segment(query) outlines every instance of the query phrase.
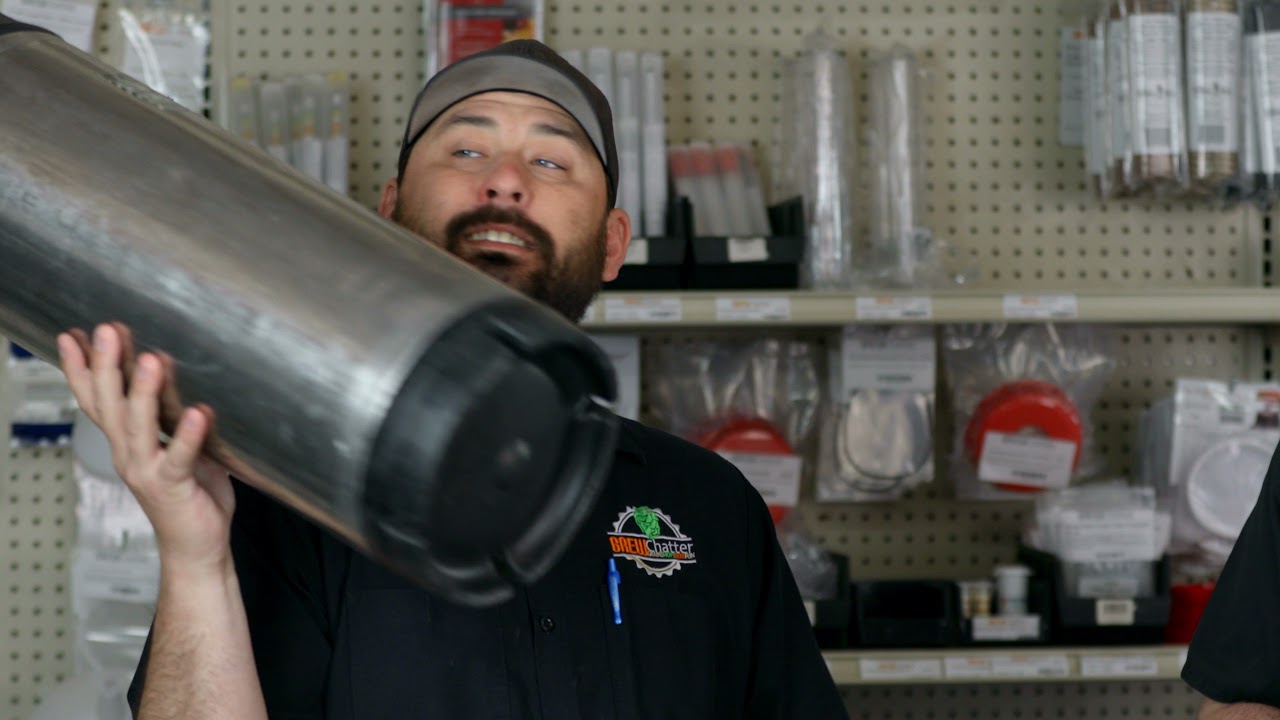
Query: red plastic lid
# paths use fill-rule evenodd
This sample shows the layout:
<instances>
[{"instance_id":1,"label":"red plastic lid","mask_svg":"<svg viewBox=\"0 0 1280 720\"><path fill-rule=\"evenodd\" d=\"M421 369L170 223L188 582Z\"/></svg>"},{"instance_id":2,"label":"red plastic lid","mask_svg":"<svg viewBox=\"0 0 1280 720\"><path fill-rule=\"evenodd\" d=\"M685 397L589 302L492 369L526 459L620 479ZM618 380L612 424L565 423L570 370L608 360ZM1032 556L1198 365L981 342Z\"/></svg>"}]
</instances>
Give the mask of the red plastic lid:
<instances>
[{"instance_id":1,"label":"red plastic lid","mask_svg":"<svg viewBox=\"0 0 1280 720\"><path fill-rule=\"evenodd\" d=\"M965 430L965 449L969 462L976 467L979 463L988 433L995 432L1010 434L1032 434L1046 438L1071 442L1077 446L1072 467L1078 465L1084 433L1083 422L1075 405L1062 389L1051 383L1032 380L1024 380L1006 384L992 392L979 404ZM1039 492L1044 488L997 482L996 487L1009 490Z\"/></svg>"},{"instance_id":2,"label":"red plastic lid","mask_svg":"<svg viewBox=\"0 0 1280 720\"><path fill-rule=\"evenodd\" d=\"M753 417L738 417L729 420L703 433L697 440L698 444L713 451L779 455L793 455L794 451L780 431L771 423L763 418ZM769 505L769 510L775 524L781 521L791 508L782 506Z\"/></svg>"}]
</instances>

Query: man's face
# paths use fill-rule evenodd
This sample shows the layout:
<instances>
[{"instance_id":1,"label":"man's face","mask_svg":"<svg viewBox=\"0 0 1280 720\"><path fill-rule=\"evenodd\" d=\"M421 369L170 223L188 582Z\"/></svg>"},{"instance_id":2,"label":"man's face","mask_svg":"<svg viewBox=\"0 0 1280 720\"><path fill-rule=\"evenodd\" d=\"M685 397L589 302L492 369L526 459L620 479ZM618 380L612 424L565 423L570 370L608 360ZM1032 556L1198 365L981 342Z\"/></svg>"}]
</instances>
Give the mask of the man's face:
<instances>
[{"instance_id":1,"label":"man's face","mask_svg":"<svg viewBox=\"0 0 1280 720\"><path fill-rule=\"evenodd\" d=\"M603 282L615 278L629 240L629 222L622 210L607 210L607 181L602 164L581 127L557 105L529 94L493 92L475 96L456 104L435 120L414 146L401 183L390 182L384 191L380 212L522 293L577 322Z\"/></svg>"}]
</instances>

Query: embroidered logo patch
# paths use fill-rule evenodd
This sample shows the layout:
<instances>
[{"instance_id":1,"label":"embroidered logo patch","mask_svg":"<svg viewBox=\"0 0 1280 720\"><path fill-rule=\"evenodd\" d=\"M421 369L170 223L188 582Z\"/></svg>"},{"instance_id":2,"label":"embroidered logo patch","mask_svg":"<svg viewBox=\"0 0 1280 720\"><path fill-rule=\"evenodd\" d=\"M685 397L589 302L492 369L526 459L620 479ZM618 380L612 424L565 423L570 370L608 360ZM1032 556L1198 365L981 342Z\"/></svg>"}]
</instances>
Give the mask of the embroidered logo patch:
<instances>
[{"instance_id":1,"label":"embroidered logo patch","mask_svg":"<svg viewBox=\"0 0 1280 720\"><path fill-rule=\"evenodd\" d=\"M671 518L659 509L642 506L627 508L620 513L612 531L608 534L611 551L615 557L634 561L638 567L655 577L669 576L684 565L697 563L692 538L684 534Z\"/></svg>"}]
</instances>

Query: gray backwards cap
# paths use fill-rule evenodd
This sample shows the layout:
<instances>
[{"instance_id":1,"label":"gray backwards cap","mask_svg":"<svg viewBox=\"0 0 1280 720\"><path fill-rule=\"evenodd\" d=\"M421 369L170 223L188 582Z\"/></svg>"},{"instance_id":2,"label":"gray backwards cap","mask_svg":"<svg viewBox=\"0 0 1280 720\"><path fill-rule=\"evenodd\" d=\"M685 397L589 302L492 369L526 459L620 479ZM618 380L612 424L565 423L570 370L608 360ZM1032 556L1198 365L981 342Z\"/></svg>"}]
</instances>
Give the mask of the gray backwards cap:
<instances>
[{"instance_id":1,"label":"gray backwards cap","mask_svg":"<svg viewBox=\"0 0 1280 720\"><path fill-rule=\"evenodd\" d=\"M551 48L536 40L513 40L455 62L433 76L418 95L409 119L401 148L398 170L402 176L413 146L430 124L451 106L472 96L486 92L503 91L528 93L545 99L559 106L579 123L601 159L608 181L608 208L615 207L618 182L617 157L611 110L608 101L599 88Z\"/></svg>"}]
</instances>

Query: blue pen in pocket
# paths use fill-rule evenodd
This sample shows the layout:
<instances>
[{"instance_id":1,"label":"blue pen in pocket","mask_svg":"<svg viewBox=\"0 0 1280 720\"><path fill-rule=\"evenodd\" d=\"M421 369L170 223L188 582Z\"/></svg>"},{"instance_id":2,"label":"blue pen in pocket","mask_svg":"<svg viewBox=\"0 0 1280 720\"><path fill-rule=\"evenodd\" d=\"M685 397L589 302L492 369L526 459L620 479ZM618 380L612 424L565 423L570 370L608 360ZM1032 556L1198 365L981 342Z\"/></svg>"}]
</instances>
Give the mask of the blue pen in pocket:
<instances>
[{"instance_id":1,"label":"blue pen in pocket","mask_svg":"<svg viewBox=\"0 0 1280 720\"><path fill-rule=\"evenodd\" d=\"M607 578L611 604L613 612L613 620L615 625L620 625L622 622L620 600L619 586L621 582L620 574L616 566L616 561L613 557L608 560L608 571Z\"/></svg>"}]
</instances>

